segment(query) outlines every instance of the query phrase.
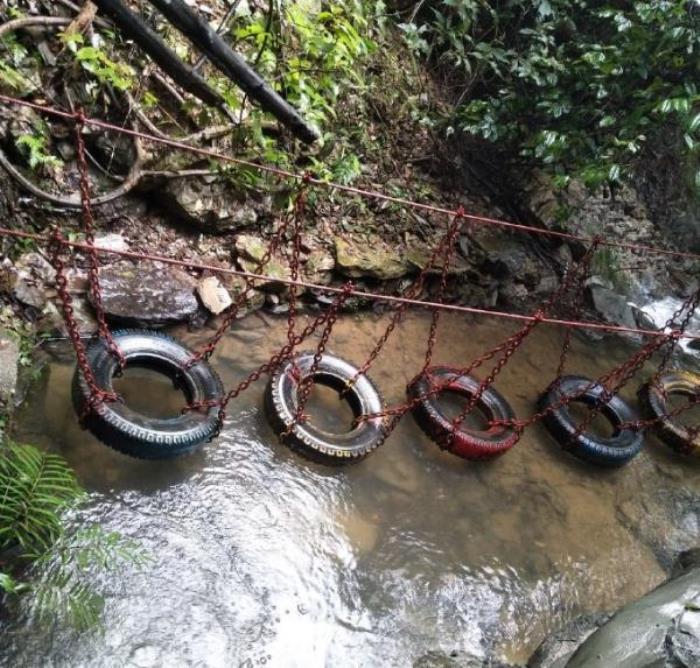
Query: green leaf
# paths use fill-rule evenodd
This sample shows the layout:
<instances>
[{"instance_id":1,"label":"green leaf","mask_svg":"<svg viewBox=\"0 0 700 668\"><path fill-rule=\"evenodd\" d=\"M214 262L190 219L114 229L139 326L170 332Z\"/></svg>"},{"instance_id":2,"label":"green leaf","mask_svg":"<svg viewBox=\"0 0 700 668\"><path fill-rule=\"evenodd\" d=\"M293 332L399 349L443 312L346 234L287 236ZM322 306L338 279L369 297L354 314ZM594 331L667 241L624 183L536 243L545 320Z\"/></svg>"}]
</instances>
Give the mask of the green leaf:
<instances>
[{"instance_id":1,"label":"green leaf","mask_svg":"<svg viewBox=\"0 0 700 668\"><path fill-rule=\"evenodd\" d=\"M28 552L45 550L61 534L60 512L78 500L83 493L72 471L64 460L55 455L44 453L29 445L11 444L0 451L0 515L3 519L4 525L0 538L0 548L16 542Z\"/></svg>"},{"instance_id":2,"label":"green leaf","mask_svg":"<svg viewBox=\"0 0 700 668\"><path fill-rule=\"evenodd\" d=\"M689 124L688 125L688 132L693 132L700 128L700 113L698 113L691 119Z\"/></svg>"}]
</instances>

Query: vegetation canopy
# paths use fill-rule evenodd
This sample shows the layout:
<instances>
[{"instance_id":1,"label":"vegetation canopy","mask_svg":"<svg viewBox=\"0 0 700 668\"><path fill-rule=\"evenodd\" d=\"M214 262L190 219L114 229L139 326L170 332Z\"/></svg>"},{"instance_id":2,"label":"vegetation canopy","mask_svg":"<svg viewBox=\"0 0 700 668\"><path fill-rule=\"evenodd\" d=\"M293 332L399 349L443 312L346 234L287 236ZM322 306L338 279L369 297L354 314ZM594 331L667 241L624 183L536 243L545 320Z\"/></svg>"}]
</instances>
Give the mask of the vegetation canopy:
<instances>
[{"instance_id":1,"label":"vegetation canopy","mask_svg":"<svg viewBox=\"0 0 700 668\"><path fill-rule=\"evenodd\" d=\"M557 176L561 186L574 174L592 188L607 180L618 181L644 145L662 127L673 123L682 135L684 149L680 159L686 163L690 180L700 191L700 170L696 169L700 141L700 97L697 86L700 76L700 3L671 1L615 2L556 0L515 0L496 4L481 0L444 0L417 3L410 21L400 26L408 43L417 54L425 57L455 85L454 108L445 121L448 133L458 130L504 147L530 162L539 163Z\"/></svg>"}]
</instances>

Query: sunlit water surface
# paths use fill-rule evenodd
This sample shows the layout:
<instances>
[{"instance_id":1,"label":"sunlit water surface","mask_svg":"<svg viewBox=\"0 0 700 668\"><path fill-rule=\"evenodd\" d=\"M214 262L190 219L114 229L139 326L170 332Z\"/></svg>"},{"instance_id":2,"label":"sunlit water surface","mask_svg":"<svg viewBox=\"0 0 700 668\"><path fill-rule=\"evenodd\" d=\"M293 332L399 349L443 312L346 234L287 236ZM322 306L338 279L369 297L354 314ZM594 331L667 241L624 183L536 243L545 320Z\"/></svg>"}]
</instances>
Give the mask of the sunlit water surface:
<instances>
[{"instance_id":1,"label":"sunlit water surface","mask_svg":"<svg viewBox=\"0 0 700 668\"><path fill-rule=\"evenodd\" d=\"M48 632L18 624L5 631L0 644L2 666L304 666L410 666L431 650L459 657L471 655L522 664L546 634L582 613L611 609L646 592L666 577L658 559L668 541L697 544L698 521L677 506L679 492L695 499L700 492L700 468L677 458L650 436L642 454L621 470L600 470L565 455L540 426L530 429L513 451L490 463L469 463L439 451L407 417L381 449L359 464L337 469L310 463L279 445L262 412L262 381L232 404L222 437L189 457L160 463L135 461L110 450L79 428L68 397L73 364L65 354L54 355L45 383L34 392L20 415L16 437L63 454L91 494L86 507L74 520L75 525L95 521L140 541L153 559L143 568L127 567L112 575L94 574L94 584L105 596L104 632L78 634L61 625ZM521 416L527 414L555 371L561 332L541 327L504 370L496 385ZM212 361L229 386L285 342L284 322L254 315L237 324ZM404 386L421 364L428 322L426 314L412 314L398 330L370 374L390 402L402 400ZM435 361L461 366L511 332L497 322L445 316ZM386 316L345 316L338 322L329 349L360 364L387 323ZM119 386L133 407L156 414L176 412L183 399L152 374L133 371ZM574 340L569 370L595 376L622 359L629 347L617 341ZM311 413L328 427L348 424L352 414L330 390L316 393ZM194 346L207 332L174 332Z\"/></svg>"}]
</instances>

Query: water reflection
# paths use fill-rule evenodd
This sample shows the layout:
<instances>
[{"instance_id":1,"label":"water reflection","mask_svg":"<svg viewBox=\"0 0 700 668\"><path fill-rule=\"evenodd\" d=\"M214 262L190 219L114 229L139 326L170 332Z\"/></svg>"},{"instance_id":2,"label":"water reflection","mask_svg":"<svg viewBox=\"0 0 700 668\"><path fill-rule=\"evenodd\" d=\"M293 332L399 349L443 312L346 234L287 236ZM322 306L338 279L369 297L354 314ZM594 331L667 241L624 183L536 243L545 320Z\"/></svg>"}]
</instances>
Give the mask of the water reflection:
<instances>
[{"instance_id":1,"label":"water reflection","mask_svg":"<svg viewBox=\"0 0 700 668\"><path fill-rule=\"evenodd\" d=\"M116 577L94 576L107 598L104 634L76 635L61 627L47 635L21 626L7 630L0 642L3 666L409 666L431 650L523 662L548 631L580 614L615 607L645 592L664 578L664 554L698 541L698 528L687 519L687 506L672 499L698 499L700 469L676 458L650 438L644 452L622 471L602 471L565 456L539 427L530 430L512 452L491 463L469 464L441 452L406 418L385 446L358 465L337 470L306 462L278 444L261 411L262 382L233 404L222 438L189 457L171 462L138 462L111 451L78 428L69 400L71 364L54 362L44 386L21 413L18 437L62 452L91 492L90 504L73 520L77 523L94 520L142 541L155 559L144 571L127 570ZM560 338L555 329L538 331L502 374L497 386L521 416L532 410L534 398L552 380ZM229 386L284 342L284 323L252 316L227 337L213 363ZM428 319L415 313L398 332L371 374L390 402L401 400L404 385L420 365ZM462 364L507 334L498 324L446 317L435 362ZM330 349L359 364L387 322L385 317L346 317L340 320ZM596 375L622 358L625 347L615 342L594 343L576 339L570 371ZM348 421L332 391L316 393L312 412L339 428ZM161 408L172 411L180 397L171 393ZM194 345L204 334L175 333ZM134 377L141 390L157 380Z\"/></svg>"}]
</instances>

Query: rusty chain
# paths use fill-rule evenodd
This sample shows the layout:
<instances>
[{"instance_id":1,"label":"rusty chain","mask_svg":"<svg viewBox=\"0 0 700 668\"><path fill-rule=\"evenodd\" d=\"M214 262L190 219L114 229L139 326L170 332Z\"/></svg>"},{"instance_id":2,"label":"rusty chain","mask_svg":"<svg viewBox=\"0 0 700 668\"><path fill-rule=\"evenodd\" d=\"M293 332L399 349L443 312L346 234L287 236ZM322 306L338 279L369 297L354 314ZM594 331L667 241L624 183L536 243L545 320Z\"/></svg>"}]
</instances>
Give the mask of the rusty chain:
<instances>
[{"instance_id":1,"label":"rusty chain","mask_svg":"<svg viewBox=\"0 0 700 668\"><path fill-rule=\"evenodd\" d=\"M255 287L255 278L245 277L243 287L227 310L217 330L191 358L188 362L189 368L201 360L209 360L221 339L237 317L241 308L249 297L250 291ZM280 218L280 223L273 235L263 255L254 269L253 273L260 274L270 261L282 242L289 228L291 218L287 214Z\"/></svg>"},{"instance_id":2,"label":"rusty chain","mask_svg":"<svg viewBox=\"0 0 700 668\"><path fill-rule=\"evenodd\" d=\"M461 206L455 215L451 220L446 235L446 243L443 253L437 302L444 303L447 291L447 281L450 267L452 263L454 255L456 242L464 220L464 210ZM423 368L422 367L421 374L431 365L435 346L437 338L437 331L441 314L441 310L433 307L431 315L431 320Z\"/></svg>"},{"instance_id":3,"label":"rusty chain","mask_svg":"<svg viewBox=\"0 0 700 668\"><path fill-rule=\"evenodd\" d=\"M458 375L470 374L486 362L503 353L502 357L489 375L481 384L477 392L471 397L470 404L454 421L458 426L451 431L453 435L468 414L473 410L484 391L492 382L534 327L542 321L546 312L561 299L561 297L584 280L593 255L598 246L598 238L596 238L581 260L567 271L557 290L545 302L525 326L501 343L477 358L469 365L456 371ZM452 381L445 381L441 383L432 385L430 389L418 396L402 404L386 409L381 412L360 416L354 421L357 423L376 418L392 417L386 427L387 434L393 431L403 415L412 410L425 399L435 397L448 388ZM522 428L520 421L507 423L516 428Z\"/></svg>"},{"instance_id":4,"label":"rusty chain","mask_svg":"<svg viewBox=\"0 0 700 668\"><path fill-rule=\"evenodd\" d=\"M301 234L306 206L307 187L312 176L307 172L300 183L299 190L293 204L291 215L292 233L292 253L289 261L291 282L288 288L287 338L289 344L293 341L296 327L297 305L297 287L296 283L299 279L301 256ZM294 369L298 376L298 370L294 361Z\"/></svg>"},{"instance_id":5,"label":"rusty chain","mask_svg":"<svg viewBox=\"0 0 700 668\"><path fill-rule=\"evenodd\" d=\"M305 174L290 216L284 217L256 269L257 274L267 265L292 223L293 228L290 295L287 342L270 360L254 371L220 401L198 403L187 408L194 409L218 406L221 424L228 404L265 373L269 373L293 354L294 348L324 324L324 328L309 375L300 381L299 401L292 426L305 418L304 409L309 397L313 381L339 310L348 297L351 286L345 285L328 310L319 316L299 334L295 335L297 308L296 282L299 277L302 219L305 207L306 189L313 178ZM596 414L637 372L657 352L663 349L663 356L650 382L656 382L667 367L674 351L700 301L700 290L686 299L666 323L669 333L650 342L625 362L574 395L565 397L525 420L495 421L491 424L506 424L521 430L580 397L600 382L603 391L584 421L577 427L574 437L586 430ZM574 314L581 314L582 294L592 255L601 241L596 236L589 250L573 271L567 273L558 290L550 296L527 324L505 341L478 358L459 372L467 374L502 353L500 358L472 396L466 408L452 422L452 436L457 431L468 414L473 411L485 390L490 386L531 331L540 323L557 300L575 283L577 287L572 301ZM83 134L86 118L82 109L74 114L83 226L89 263L89 288L97 318L97 334L118 361L120 370L124 369L126 362L107 325L99 278L99 261L95 243L95 226L90 197L90 180ZM69 336L75 349L79 367L91 392L80 422L100 403L122 400L116 393L104 391L97 386L78 327L65 273L65 265L60 253L69 245L58 229L53 231L48 246L52 264L56 270L56 284ZM447 231L406 295L419 294L429 271L441 255L443 259L440 278L439 303L443 303L446 291L448 271L454 252L454 245L465 215L461 206L452 218ZM248 277L243 288L229 309L216 333L190 360L190 364L210 358L216 346L237 315L255 281ZM392 431L400 418L420 401L438 394L450 384L446 382L407 403L373 415L361 416L358 420L394 416L387 432ZM396 308L385 332L356 376L366 372L375 361L408 307L405 301ZM685 404L653 419L624 422L619 428L642 429L677 416L700 402L699 394ZM423 373L430 366L436 341L439 311L433 308ZM571 331L566 329L555 381L562 376L571 342ZM685 313L679 325L674 324Z\"/></svg>"},{"instance_id":6,"label":"rusty chain","mask_svg":"<svg viewBox=\"0 0 700 668\"><path fill-rule=\"evenodd\" d=\"M90 248L88 253L89 259L89 288L95 310L98 326L98 334L105 342L110 352L118 361L120 371L123 371L126 365L126 361L123 354L115 342L107 325L99 278L99 263L98 256L95 246L95 226L91 202L89 168L87 163L85 143L83 135L83 130L85 126L85 117L84 112L81 108L76 114L75 131L82 213L82 223L86 243Z\"/></svg>"},{"instance_id":7,"label":"rusty chain","mask_svg":"<svg viewBox=\"0 0 700 668\"><path fill-rule=\"evenodd\" d=\"M452 217L444 234L434 248L425 265L421 270L416 278L402 295L411 299L419 295L431 270L439 258L443 258L442 274L444 273L447 262L446 255L451 244L454 248L454 243L464 223L464 207L459 207L457 213ZM388 341L396 327L402 320L407 310L409 303L403 302L394 308L388 325L382 335L377 341L364 364L358 370L354 376L347 384L346 388L341 393L341 397L355 384L360 376L366 374L374 363ZM441 295L444 295L445 288L441 284ZM434 315L438 309L432 309Z\"/></svg>"},{"instance_id":8,"label":"rusty chain","mask_svg":"<svg viewBox=\"0 0 700 668\"><path fill-rule=\"evenodd\" d=\"M86 347L80 335L79 329L75 315L72 297L68 289L68 284L65 271L65 264L61 256L62 251L66 246L66 241L59 229L55 227L48 242L48 250L52 265L56 272L55 282L63 313L63 317L69 337L75 350L79 369L89 389L90 393L84 409L79 417L79 422L83 425L88 415L101 403L107 402L122 401L116 393L105 391L98 386L95 377L88 359Z\"/></svg>"},{"instance_id":9,"label":"rusty chain","mask_svg":"<svg viewBox=\"0 0 700 668\"><path fill-rule=\"evenodd\" d=\"M281 436L283 438L289 435L298 423L306 421L308 417L304 412L307 403L314 383L314 378L317 372L326 348L333 327L338 317L340 310L349 296L352 286L352 282L347 282L343 287L343 291L328 309L326 322L309 371L302 376L300 371L295 367L298 386L298 398L297 405L293 419Z\"/></svg>"},{"instance_id":10,"label":"rusty chain","mask_svg":"<svg viewBox=\"0 0 700 668\"><path fill-rule=\"evenodd\" d=\"M324 325L330 317L334 315L347 298L349 292L352 288L350 283L337 295L330 307L321 313L298 334L297 334L274 354L268 360L252 371L220 400L209 400L194 402L183 408L183 412L219 407L219 423L217 432L212 436L212 440L218 435L226 417L226 409L229 403L236 398L264 375L273 373L277 367L292 355L296 347L310 336L314 334L318 328Z\"/></svg>"},{"instance_id":11,"label":"rusty chain","mask_svg":"<svg viewBox=\"0 0 700 668\"><path fill-rule=\"evenodd\" d=\"M468 414L473 411L487 387L492 383L508 361L529 334L542 320L549 309L561 299L562 295L566 294L576 282L579 275L589 263L597 246L594 242L582 259L566 273L557 290L550 296L527 324L500 344L491 349L476 359L466 367L459 369L456 373L460 375L468 375L488 361L503 353L501 357L487 378L482 381L466 407L453 421L452 436L457 431ZM402 415L412 410L421 402L428 398L436 397L450 385L452 381L445 381L433 386L427 391L400 406L387 410L394 418L389 425L392 430Z\"/></svg>"}]
</instances>

